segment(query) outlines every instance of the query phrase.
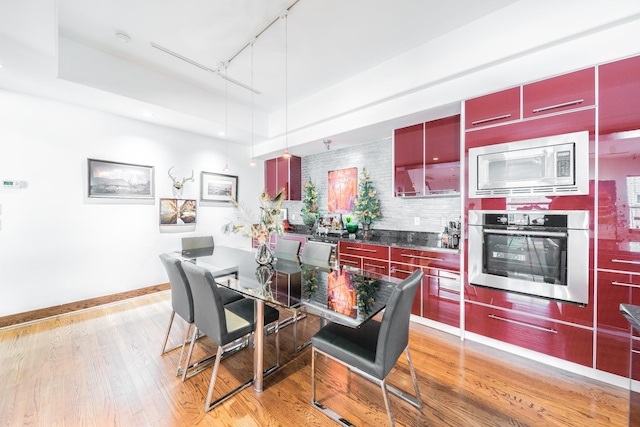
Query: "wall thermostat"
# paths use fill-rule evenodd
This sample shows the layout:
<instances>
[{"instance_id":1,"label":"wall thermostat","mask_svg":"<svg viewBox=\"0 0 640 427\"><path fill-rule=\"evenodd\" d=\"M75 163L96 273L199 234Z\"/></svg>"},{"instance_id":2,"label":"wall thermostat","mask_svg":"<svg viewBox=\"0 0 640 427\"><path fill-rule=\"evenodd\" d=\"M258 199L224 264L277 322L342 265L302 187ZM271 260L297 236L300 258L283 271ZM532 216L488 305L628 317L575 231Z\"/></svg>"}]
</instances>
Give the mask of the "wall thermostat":
<instances>
[{"instance_id":1,"label":"wall thermostat","mask_svg":"<svg viewBox=\"0 0 640 427\"><path fill-rule=\"evenodd\" d=\"M19 181L7 180L3 180L3 187L6 188L21 188L22 186L21 182Z\"/></svg>"}]
</instances>

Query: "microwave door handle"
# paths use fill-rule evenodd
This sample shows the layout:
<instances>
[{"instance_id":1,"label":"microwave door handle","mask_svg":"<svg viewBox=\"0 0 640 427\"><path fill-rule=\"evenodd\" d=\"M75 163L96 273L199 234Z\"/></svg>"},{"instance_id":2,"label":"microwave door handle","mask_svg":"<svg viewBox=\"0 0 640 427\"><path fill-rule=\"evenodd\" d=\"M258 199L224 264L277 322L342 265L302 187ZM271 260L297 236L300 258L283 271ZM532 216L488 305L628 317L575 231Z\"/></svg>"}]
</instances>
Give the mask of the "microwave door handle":
<instances>
[{"instance_id":1,"label":"microwave door handle","mask_svg":"<svg viewBox=\"0 0 640 427\"><path fill-rule=\"evenodd\" d=\"M497 234L510 235L516 234L535 237L567 237L567 233L561 232L552 232L538 231L516 230L489 229L486 229L482 231L485 233Z\"/></svg>"}]
</instances>

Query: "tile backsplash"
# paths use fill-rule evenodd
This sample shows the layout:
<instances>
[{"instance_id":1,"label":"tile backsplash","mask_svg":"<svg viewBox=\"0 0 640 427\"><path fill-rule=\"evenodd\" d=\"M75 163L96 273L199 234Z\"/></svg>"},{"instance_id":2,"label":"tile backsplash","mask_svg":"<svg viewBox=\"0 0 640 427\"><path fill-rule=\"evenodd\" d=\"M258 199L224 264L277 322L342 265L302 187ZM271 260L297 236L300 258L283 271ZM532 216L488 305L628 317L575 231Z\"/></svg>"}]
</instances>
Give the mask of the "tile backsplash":
<instances>
[{"instance_id":1,"label":"tile backsplash","mask_svg":"<svg viewBox=\"0 0 640 427\"><path fill-rule=\"evenodd\" d=\"M392 151L392 138L383 139L338 150L332 150L302 158L302 176L303 184L308 182L309 177L315 185L319 196L319 203L322 213L327 213L327 184L329 171L354 167L358 168L358 178L363 168L367 169L380 201L382 216L373 224L373 228L391 230L430 232L441 232L448 221L458 220L461 215L460 196L427 198L397 198L393 196L392 186L393 176ZM291 201L283 204L288 210L289 221L293 224L303 224L300 212L303 203ZM419 225L415 225L415 217L419 217Z\"/></svg>"}]
</instances>

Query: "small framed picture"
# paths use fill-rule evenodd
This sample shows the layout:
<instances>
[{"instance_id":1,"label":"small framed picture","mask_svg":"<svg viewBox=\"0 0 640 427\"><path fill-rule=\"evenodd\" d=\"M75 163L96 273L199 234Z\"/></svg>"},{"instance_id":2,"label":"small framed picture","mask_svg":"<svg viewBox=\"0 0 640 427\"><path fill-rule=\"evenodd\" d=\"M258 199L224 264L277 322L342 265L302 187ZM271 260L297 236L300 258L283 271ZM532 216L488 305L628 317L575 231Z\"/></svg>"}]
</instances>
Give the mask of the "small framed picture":
<instances>
[{"instance_id":1,"label":"small framed picture","mask_svg":"<svg viewBox=\"0 0 640 427\"><path fill-rule=\"evenodd\" d=\"M131 198L154 199L154 166L148 166L93 159L88 159L88 197L95 198Z\"/></svg>"},{"instance_id":2,"label":"small framed picture","mask_svg":"<svg viewBox=\"0 0 640 427\"><path fill-rule=\"evenodd\" d=\"M196 200L174 199L168 199L160 198L160 225L190 225L196 223Z\"/></svg>"},{"instance_id":3,"label":"small framed picture","mask_svg":"<svg viewBox=\"0 0 640 427\"><path fill-rule=\"evenodd\" d=\"M214 202L223 204L230 203L231 198L238 200L238 177L231 175L213 173L201 171L201 195L200 200L204 202Z\"/></svg>"}]
</instances>

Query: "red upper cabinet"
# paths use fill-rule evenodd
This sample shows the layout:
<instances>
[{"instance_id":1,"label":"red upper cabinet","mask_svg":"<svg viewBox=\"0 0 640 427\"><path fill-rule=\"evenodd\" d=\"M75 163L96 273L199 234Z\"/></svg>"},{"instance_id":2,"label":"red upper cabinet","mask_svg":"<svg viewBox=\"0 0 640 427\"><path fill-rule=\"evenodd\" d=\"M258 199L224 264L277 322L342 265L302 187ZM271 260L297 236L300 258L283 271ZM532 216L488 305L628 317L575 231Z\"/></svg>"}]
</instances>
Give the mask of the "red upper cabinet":
<instances>
[{"instance_id":1,"label":"red upper cabinet","mask_svg":"<svg viewBox=\"0 0 640 427\"><path fill-rule=\"evenodd\" d=\"M399 197L408 196L423 195L424 167L424 123L400 129L394 130L394 195Z\"/></svg>"},{"instance_id":2,"label":"red upper cabinet","mask_svg":"<svg viewBox=\"0 0 640 427\"><path fill-rule=\"evenodd\" d=\"M394 135L394 196L401 197L424 196L454 193L460 193L460 115L455 115L395 130Z\"/></svg>"},{"instance_id":3,"label":"red upper cabinet","mask_svg":"<svg viewBox=\"0 0 640 427\"><path fill-rule=\"evenodd\" d=\"M460 114L436 120L425 123L425 194L456 193L460 192Z\"/></svg>"},{"instance_id":4,"label":"red upper cabinet","mask_svg":"<svg viewBox=\"0 0 640 427\"><path fill-rule=\"evenodd\" d=\"M640 81L640 56L630 58L602 65L599 68L599 99L600 135L607 135L612 133L639 129L640 125Z\"/></svg>"},{"instance_id":5,"label":"red upper cabinet","mask_svg":"<svg viewBox=\"0 0 640 427\"><path fill-rule=\"evenodd\" d=\"M572 109L595 105L595 67L582 70L570 73L536 82L523 86L523 115L525 119Z\"/></svg>"},{"instance_id":6,"label":"red upper cabinet","mask_svg":"<svg viewBox=\"0 0 640 427\"><path fill-rule=\"evenodd\" d=\"M264 179L265 189L271 197L275 196L280 189L285 188L286 200L301 200L302 186L301 182L302 178L301 169L301 157L291 156L289 159L281 157L264 161Z\"/></svg>"},{"instance_id":7,"label":"red upper cabinet","mask_svg":"<svg viewBox=\"0 0 640 427\"><path fill-rule=\"evenodd\" d=\"M521 98L520 91L520 86L476 98L465 101L465 129L471 129L520 119L520 102Z\"/></svg>"}]
</instances>

